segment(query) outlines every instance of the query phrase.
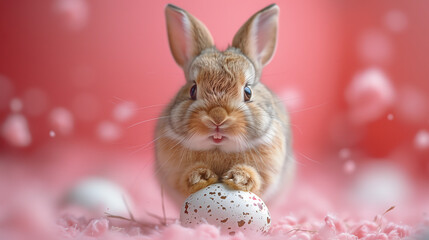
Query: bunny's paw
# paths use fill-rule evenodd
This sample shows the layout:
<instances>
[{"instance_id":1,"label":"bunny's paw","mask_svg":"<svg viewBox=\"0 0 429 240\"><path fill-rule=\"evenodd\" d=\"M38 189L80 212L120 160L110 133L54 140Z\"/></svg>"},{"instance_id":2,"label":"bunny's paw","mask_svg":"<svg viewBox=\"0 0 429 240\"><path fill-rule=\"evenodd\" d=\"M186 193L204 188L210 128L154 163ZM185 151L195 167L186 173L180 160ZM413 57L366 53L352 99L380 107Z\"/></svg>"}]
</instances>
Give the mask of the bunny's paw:
<instances>
[{"instance_id":1,"label":"bunny's paw","mask_svg":"<svg viewBox=\"0 0 429 240\"><path fill-rule=\"evenodd\" d=\"M212 184L218 182L218 176L211 170L205 166L204 165L200 165L192 168L185 174L185 180L184 178L186 189L187 194L191 194Z\"/></svg>"},{"instance_id":2,"label":"bunny's paw","mask_svg":"<svg viewBox=\"0 0 429 240\"><path fill-rule=\"evenodd\" d=\"M233 189L238 190L246 191L250 191L256 194L259 194L261 187L261 178L257 171L252 167L244 164L240 164L233 167L222 176L222 181Z\"/></svg>"}]
</instances>

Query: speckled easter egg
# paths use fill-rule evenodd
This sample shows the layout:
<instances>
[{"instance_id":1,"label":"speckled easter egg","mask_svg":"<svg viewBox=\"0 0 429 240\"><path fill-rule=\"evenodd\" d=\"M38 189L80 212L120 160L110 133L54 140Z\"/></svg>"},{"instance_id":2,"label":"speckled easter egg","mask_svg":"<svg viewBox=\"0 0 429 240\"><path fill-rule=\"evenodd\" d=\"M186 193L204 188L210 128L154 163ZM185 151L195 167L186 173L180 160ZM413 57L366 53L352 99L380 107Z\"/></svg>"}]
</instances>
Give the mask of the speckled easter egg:
<instances>
[{"instance_id":1,"label":"speckled easter egg","mask_svg":"<svg viewBox=\"0 0 429 240\"><path fill-rule=\"evenodd\" d=\"M193 227L200 224L208 223L220 227L223 233L233 234L239 231L244 232L266 232L270 227L270 223L271 219L270 214L266 205L258 196L251 192L234 190L223 184L217 183L209 186L189 196L185 201L180 214L180 219L183 226L189 227Z\"/></svg>"}]
</instances>

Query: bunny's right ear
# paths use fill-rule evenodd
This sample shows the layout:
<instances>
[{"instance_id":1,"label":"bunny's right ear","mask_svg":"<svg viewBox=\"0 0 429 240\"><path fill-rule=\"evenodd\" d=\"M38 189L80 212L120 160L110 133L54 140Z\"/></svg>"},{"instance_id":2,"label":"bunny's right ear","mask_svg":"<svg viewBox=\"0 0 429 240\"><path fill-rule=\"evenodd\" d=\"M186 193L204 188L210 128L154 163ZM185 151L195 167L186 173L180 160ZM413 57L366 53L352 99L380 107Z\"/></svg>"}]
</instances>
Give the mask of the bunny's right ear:
<instances>
[{"instance_id":1,"label":"bunny's right ear","mask_svg":"<svg viewBox=\"0 0 429 240\"><path fill-rule=\"evenodd\" d=\"M167 27L169 43L171 52L177 64L184 69L191 60L200 54L202 50L212 47L214 44L213 38L205 25L193 16L182 9L169 3L165 9Z\"/></svg>"},{"instance_id":2,"label":"bunny's right ear","mask_svg":"<svg viewBox=\"0 0 429 240\"><path fill-rule=\"evenodd\" d=\"M279 13L279 7L275 4L271 4L253 15L239 30L234 37L232 46L238 48L251 59L258 69L260 69L264 66L269 63L274 54L276 46L277 40L278 17Z\"/></svg>"}]
</instances>

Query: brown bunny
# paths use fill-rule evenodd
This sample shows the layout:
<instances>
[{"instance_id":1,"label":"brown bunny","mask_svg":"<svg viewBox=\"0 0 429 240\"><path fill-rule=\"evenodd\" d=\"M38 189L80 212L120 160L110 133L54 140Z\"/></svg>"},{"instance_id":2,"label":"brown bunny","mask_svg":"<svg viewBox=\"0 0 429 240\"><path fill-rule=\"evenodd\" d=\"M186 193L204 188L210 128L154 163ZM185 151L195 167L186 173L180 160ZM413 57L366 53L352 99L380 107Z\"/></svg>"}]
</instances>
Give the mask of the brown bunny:
<instances>
[{"instance_id":1,"label":"brown bunny","mask_svg":"<svg viewBox=\"0 0 429 240\"><path fill-rule=\"evenodd\" d=\"M184 10L169 4L165 10L170 49L175 60L184 70L186 81L175 97L164 111L157 124L156 133L156 171L161 182L168 192L180 202L190 194L216 182L222 182L234 189L253 192L268 200L280 189L283 184L289 182L294 171L294 161L291 146L290 121L282 103L260 80L262 68L271 60L276 48L279 7L273 3L253 15L237 32L230 47L224 51L217 50L210 33L203 23Z\"/></svg>"}]
</instances>

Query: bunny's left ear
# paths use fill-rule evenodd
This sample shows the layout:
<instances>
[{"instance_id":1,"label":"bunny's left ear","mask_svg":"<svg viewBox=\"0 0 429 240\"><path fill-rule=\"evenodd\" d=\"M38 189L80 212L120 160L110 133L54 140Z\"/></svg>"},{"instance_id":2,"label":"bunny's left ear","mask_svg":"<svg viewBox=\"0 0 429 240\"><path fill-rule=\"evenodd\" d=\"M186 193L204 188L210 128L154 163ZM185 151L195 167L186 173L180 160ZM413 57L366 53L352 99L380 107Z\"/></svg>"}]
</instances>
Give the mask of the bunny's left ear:
<instances>
[{"instance_id":1,"label":"bunny's left ear","mask_svg":"<svg viewBox=\"0 0 429 240\"><path fill-rule=\"evenodd\" d=\"M165 9L166 21L167 24L168 38L172 54L177 64L185 70L188 64L205 49L214 46L214 42L210 33L204 24L196 18L184 10L171 4L168 4Z\"/></svg>"},{"instance_id":2,"label":"bunny's left ear","mask_svg":"<svg viewBox=\"0 0 429 240\"><path fill-rule=\"evenodd\" d=\"M274 54L276 46L277 38L278 19L279 13L279 8L275 3L266 7L255 14L240 28L234 37L232 45L233 47L238 48L247 56L252 60L259 70L264 66L269 63Z\"/></svg>"}]
</instances>

